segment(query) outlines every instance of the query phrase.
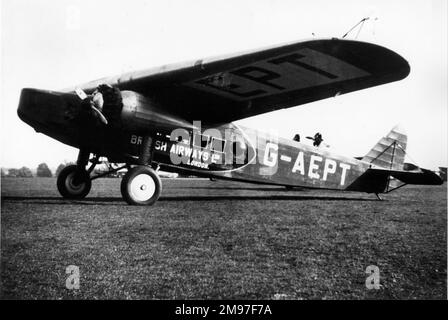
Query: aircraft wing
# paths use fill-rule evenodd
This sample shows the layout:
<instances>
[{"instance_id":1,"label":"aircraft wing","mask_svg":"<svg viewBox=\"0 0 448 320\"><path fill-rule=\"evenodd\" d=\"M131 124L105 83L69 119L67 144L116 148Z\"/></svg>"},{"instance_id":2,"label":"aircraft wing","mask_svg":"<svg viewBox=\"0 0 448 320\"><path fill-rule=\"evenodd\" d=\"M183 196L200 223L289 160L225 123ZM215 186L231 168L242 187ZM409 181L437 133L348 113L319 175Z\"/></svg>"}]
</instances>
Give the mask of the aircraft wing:
<instances>
[{"instance_id":1,"label":"aircraft wing","mask_svg":"<svg viewBox=\"0 0 448 320\"><path fill-rule=\"evenodd\" d=\"M189 120L200 120L211 124L228 122L284 108L292 107L346 93L399 80L405 78L410 72L409 64L402 57L390 50L374 44L350 40L332 39L323 39L298 42L222 57L198 60L182 64L163 66L159 68L125 74L121 76L101 79L81 86L87 92L92 91L100 82L118 86L122 90L132 90L151 97L168 112Z\"/></svg>"}]
</instances>

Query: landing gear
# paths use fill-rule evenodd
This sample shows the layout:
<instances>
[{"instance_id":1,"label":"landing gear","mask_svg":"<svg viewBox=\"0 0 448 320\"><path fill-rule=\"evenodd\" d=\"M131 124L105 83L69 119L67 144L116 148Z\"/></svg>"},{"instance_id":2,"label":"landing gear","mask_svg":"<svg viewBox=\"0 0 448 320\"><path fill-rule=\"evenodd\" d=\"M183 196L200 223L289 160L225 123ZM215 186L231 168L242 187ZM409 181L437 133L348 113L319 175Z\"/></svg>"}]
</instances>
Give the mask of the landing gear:
<instances>
[{"instance_id":1,"label":"landing gear","mask_svg":"<svg viewBox=\"0 0 448 320\"><path fill-rule=\"evenodd\" d=\"M155 171L149 167L140 165L130 169L123 178L121 184L121 193L124 199L128 204L135 205L151 205L155 203L161 194L162 186L161 180Z\"/></svg>"},{"instance_id":2,"label":"landing gear","mask_svg":"<svg viewBox=\"0 0 448 320\"><path fill-rule=\"evenodd\" d=\"M148 135L143 138L142 148L139 156L138 163L139 165L128 170L121 183L121 193L124 199L128 204L135 205L151 205L155 203L159 197L162 191L162 183L157 173L148 165L151 165L154 148L153 138Z\"/></svg>"},{"instance_id":3,"label":"landing gear","mask_svg":"<svg viewBox=\"0 0 448 320\"><path fill-rule=\"evenodd\" d=\"M90 152L84 150L80 150L77 161L77 165L70 165L64 168L59 174L57 180L57 187L59 192L64 198L71 199L82 199L87 196L91 189L91 179L90 174L93 169L98 161L98 156L93 160L91 166L88 170L84 169L89 161Z\"/></svg>"},{"instance_id":4,"label":"landing gear","mask_svg":"<svg viewBox=\"0 0 448 320\"><path fill-rule=\"evenodd\" d=\"M109 171L91 175L95 167L100 161L100 155L95 156L89 161L90 152L81 148L78 157L77 164L68 166L61 171L57 180L57 187L60 193L64 198L73 199L81 199L86 197L90 191L91 187L91 181L111 174L119 171L127 167L128 170L121 182L121 193L124 199L128 204L135 205L151 205L155 203L159 197L162 191L162 182L155 170L151 169L153 150L153 139L149 136L145 136L143 142L141 152L137 160L131 162L138 165L131 168L129 163L115 168L109 165ZM92 165L85 169L90 161Z\"/></svg>"},{"instance_id":5,"label":"landing gear","mask_svg":"<svg viewBox=\"0 0 448 320\"><path fill-rule=\"evenodd\" d=\"M62 170L58 176L57 181L57 186L58 190L63 197L69 199L81 199L85 198L90 191L91 187L91 180L88 172L84 170L79 169L77 165L71 165L66 167Z\"/></svg>"}]
</instances>

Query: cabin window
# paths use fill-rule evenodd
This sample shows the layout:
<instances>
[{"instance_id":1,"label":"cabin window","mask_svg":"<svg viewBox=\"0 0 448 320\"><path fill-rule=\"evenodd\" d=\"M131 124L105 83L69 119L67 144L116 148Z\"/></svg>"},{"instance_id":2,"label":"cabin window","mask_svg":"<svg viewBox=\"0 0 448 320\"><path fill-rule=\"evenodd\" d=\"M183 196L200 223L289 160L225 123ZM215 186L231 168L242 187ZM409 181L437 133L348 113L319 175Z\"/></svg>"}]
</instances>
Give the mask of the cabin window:
<instances>
[{"instance_id":1,"label":"cabin window","mask_svg":"<svg viewBox=\"0 0 448 320\"><path fill-rule=\"evenodd\" d=\"M238 140L233 142L232 148L233 156L233 163L236 164L245 164L247 161L248 154L247 156L248 151L247 147L244 141Z\"/></svg>"},{"instance_id":2,"label":"cabin window","mask_svg":"<svg viewBox=\"0 0 448 320\"><path fill-rule=\"evenodd\" d=\"M210 136L208 135L194 134L193 144L195 147L199 147L203 149L204 149L208 148L210 140Z\"/></svg>"},{"instance_id":3,"label":"cabin window","mask_svg":"<svg viewBox=\"0 0 448 320\"><path fill-rule=\"evenodd\" d=\"M226 141L222 139L216 137L212 137L211 146L211 150L217 152L224 152L225 144Z\"/></svg>"}]
</instances>

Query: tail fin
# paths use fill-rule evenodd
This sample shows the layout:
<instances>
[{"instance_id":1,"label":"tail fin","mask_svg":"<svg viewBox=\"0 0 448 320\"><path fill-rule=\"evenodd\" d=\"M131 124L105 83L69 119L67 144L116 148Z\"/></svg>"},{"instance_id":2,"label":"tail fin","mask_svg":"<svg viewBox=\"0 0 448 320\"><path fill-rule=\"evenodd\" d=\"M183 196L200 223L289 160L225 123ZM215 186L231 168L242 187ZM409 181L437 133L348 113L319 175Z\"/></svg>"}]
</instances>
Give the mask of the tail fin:
<instances>
[{"instance_id":1,"label":"tail fin","mask_svg":"<svg viewBox=\"0 0 448 320\"><path fill-rule=\"evenodd\" d=\"M438 175L431 171L414 165L407 164L404 167L404 162L406 151L407 137L402 129L396 126L371 149L367 155L361 159L373 165L368 169L349 186L345 190L358 191L362 191L370 193L387 193L397 189L407 184L430 185L438 185L443 184L443 181Z\"/></svg>"},{"instance_id":2,"label":"tail fin","mask_svg":"<svg viewBox=\"0 0 448 320\"><path fill-rule=\"evenodd\" d=\"M372 165L391 170L402 170L404 162L407 142L407 135L405 134L403 129L396 125L387 135L388 136L384 137L369 151L367 155L362 158L363 161L371 163Z\"/></svg>"}]
</instances>

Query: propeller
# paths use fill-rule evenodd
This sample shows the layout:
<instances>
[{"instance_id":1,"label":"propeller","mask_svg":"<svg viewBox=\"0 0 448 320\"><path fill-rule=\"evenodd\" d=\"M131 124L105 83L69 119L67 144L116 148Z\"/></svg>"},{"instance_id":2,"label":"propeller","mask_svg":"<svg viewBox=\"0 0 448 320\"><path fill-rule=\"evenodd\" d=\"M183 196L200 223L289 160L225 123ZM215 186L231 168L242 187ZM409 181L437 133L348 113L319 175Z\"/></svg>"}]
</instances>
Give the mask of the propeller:
<instances>
[{"instance_id":1,"label":"propeller","mask_svg":"<svg viewBox=\"0 0 448 320\"><path fill-rule=\"evenodd\" d=\"M108 122L104 115L103 115L101 111L92 105L91 107L93 111L95 111L99 117L102 123L106 125L108 124Z\"/></svg>"},{"instance_id":2,"label":"propeller","mask_svg":"<svg viewBox=\"0 0 448 320\"><path fill-rule=\"evenodd\" d=\"M107 125L108 123L107 119L105 117L99 109L95 107L93 103L90 104L92 110L98 115L100 120L103 124ZM88 96L81 88L77 88L76 87L75 92L80 99L83 100L87 99L88 97Z\"/></svg>"}]
</instances>

